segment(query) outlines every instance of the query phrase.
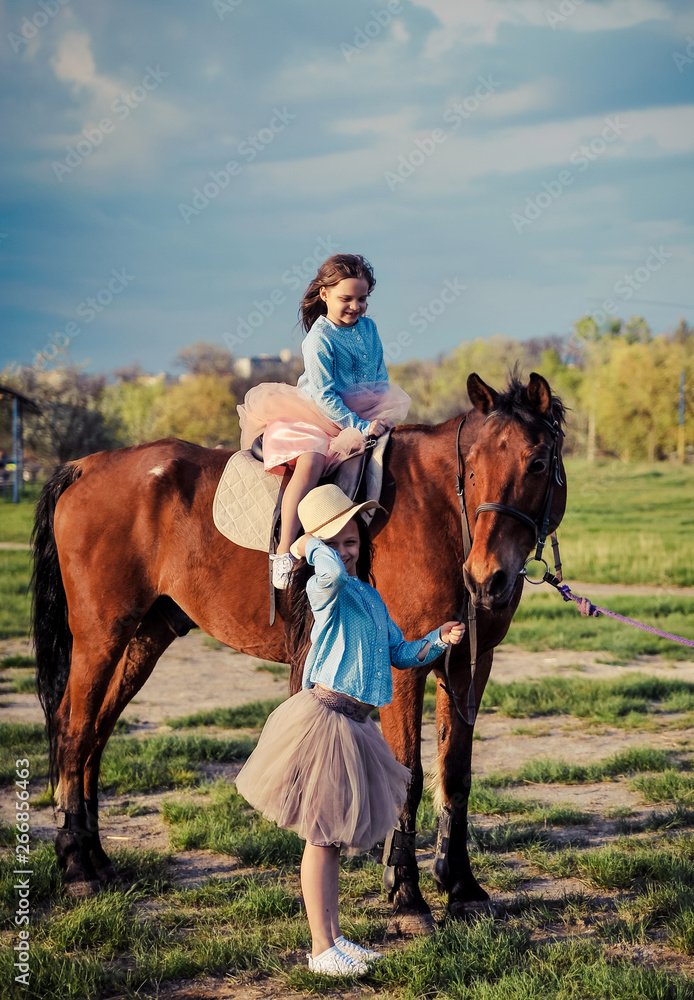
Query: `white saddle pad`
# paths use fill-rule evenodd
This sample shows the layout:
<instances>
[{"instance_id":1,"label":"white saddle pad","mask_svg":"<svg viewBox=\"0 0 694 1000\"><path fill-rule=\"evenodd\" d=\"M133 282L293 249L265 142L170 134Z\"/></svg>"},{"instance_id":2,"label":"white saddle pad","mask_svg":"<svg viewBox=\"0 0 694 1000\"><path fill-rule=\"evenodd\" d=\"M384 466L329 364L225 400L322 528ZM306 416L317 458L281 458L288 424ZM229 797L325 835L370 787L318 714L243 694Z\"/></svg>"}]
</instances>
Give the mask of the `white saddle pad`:
<instances>
[{"instance_id":1,"label":"white saddle pad","mask_svg":"<svg viewBox=\"0 0 694 1000\"><path fill-rule=\"evenodd\" d=\"M213 518L215 526L226 537L241 547L269 551L272 521L283 477L265 471L263 464L254 458L249 450L236 452L230 457L218 484L213 503ZM383 481L383 457L389 436L388 432L378 438L365 471L366 499L379 499ZM369 523L375 511L368 511L363 514L364 519Z\"/></svg>"},{"instance_id":2,"label":"white saddle pad","mask_svg":"<svg viewBox=\"0 0 694 1000\"><path fill-rule=\"evenodd\" d=\"M265 471L263 464L254 458L250 450L236 452L230 457L217 487L213 503L213 516L214 524L222 534L236 544L243 547L269 551L272 520L283 477Z\"/></svg>"}]
</instances>

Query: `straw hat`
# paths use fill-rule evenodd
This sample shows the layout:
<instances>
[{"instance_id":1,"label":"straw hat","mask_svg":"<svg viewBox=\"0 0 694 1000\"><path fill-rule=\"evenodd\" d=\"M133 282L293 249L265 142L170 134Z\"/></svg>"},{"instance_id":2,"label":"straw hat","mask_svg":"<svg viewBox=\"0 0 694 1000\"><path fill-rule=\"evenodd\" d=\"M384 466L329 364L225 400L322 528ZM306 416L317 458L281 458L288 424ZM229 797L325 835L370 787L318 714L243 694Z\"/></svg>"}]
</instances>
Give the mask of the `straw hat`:
<instances>
[{"instance_id":1,"label":"straw hat","mask_svg":"<svg viewBox=\"0 0 694 1000\"><path fill-rule=\"evenodd\" d=\"M298 504L298 513L305 532L323 540L330 539L337 535L348 522L359 512L376 508L383 509L377 501L371 500L355 504L336 484L325 484L311 490ZM299 557L295 550L298 540L290 548L292 555Z\"/></svg>"}]
</instances>

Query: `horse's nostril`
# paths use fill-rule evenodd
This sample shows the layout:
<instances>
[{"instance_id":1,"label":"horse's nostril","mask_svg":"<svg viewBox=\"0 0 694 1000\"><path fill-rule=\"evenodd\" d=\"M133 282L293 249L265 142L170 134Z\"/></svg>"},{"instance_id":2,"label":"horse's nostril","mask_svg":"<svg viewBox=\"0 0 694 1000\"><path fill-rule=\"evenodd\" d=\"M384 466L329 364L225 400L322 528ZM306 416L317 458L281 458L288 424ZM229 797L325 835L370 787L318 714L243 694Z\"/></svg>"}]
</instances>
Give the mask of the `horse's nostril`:
<instances>
[{"instance_id":1,"label":"horse's nostril","mask_svg":"<svg viewBox=\"0 0 694 1000\"><path fill-rule=\"evenodd\" d=\"M508 581L507 575L503 570L498 570L493 575L490 581L489 589L490 595L497 595L505 591Z\"/></svg>"}]
</instances>

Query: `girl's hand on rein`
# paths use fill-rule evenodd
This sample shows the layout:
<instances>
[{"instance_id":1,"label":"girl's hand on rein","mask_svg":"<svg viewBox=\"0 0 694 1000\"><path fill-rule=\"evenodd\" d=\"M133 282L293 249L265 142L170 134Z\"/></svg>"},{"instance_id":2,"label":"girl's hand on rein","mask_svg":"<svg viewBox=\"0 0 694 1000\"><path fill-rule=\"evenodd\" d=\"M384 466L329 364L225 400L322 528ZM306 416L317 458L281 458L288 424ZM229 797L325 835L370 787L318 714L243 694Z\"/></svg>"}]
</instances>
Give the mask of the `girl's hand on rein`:
<instances>
[{"instance_id":1,"label":"girl's hand on rein","mask_svg":"<svg viewBox=\"0 0 694 1000\"><path fill-rule=\"evenodd\" d=\"M465 632L465 625L458 621L450 621L441 626L440 631L441 640L446 643L454 644L458 644L461 640Z\"/></svg>"},{"instance_id":2,"label":"girl's hand on rein","mask_svg":"<svg viewBox=\"0 0 694 1000\"><path fill-rule=\"evenodd\" d=\"M368 436L380 437L387 430L392 428L392 423L387 420L376 419L371 422L368 431Z\"/></svg>"}]
</instances>

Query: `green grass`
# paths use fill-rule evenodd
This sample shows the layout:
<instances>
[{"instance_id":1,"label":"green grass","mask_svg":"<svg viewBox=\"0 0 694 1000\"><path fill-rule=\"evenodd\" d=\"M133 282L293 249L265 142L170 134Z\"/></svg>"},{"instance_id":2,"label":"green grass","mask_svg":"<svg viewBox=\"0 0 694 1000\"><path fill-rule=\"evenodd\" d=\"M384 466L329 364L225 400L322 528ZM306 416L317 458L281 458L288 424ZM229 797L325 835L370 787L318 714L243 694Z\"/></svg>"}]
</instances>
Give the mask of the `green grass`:
<instances>
[{"instance_id":1,"label":"green grass","mask_svg":"<svg viewBox=\"0 0 694 1000\"><path fill-rule=\"evenodd\" d=\"M579 765L559 759L549 758L537 758L526 761L513 777L513 783L522 782L561 784L576 784L590 782L600 782L610 778L641 771L663 771L672 765L672 756L665 751L644 747L642 748L630 748L602 761L586 765Z\"/></svg>"},{"instance_id":2,"label":"green grass","mask_svg":"<svg viewBox=\"0 0 694 1000\"><path fill-rule=\"evenodd\" d=\"M641 775L631 780L630 785L634 790L640 793L644 801L655 803L673 801L678 801L684 799L691 801L694 791L694 776L673 770L667 770L661 774L655 775Z\"/></svg>"},{"instance_id":3,"label":"green grass","mask_svg":"<svg viewBox=\"0 0 694 1000\"><path fill-rule=\"evenodd\" d=\"M565 715L615 725L630 724L636 715L642 724L649 713L670 711L671 699L694 695L694 684L681 680L658 678L635 673L613 680L592 680L579 677L549 677L534 681L497 682L492 679L488 682L482 701L481 711L495 711L499 714L513 718L529 718L539 716Z\"/></svg>"},{"instance_id":4,"label":"green grass","mask_svg":"<svg viewBox=\"0 0 694 1000\"><path fill-rule=\"evenodd\" d=\"M570 460L566 463L568 482L568 509L559 530L559 536L566 579L600 583L649 584L668 586L694 586L694 540L691 499L694 494L694 467L667 464L628 466L615 462L590 465L585 461Z\"/></svg>"},{"instance_id":5,"label":"green grass","mask_svg":"<svg viewBox=\"0 0 694 1000\"><path fill-rule=\"evenodd\" d=\"M36 790L36 783L44 780L48 773L48 750L44 727L38 724L0 722L0 785L13 784L16 779L16 759L25 758L29 760L30 779L32 791Z\"/></svg>"},{"instance_id":6,"label":"green grass","mask_svg":"<svg viewBox=\"0 0 694 1000\"><path fill-rule=\"evenodd\" d=\"M36 693L36 680L34 674L28 675L20 673L15 675L8 679L9 681L7 691L13 693Z\"/></svg>"},{"instance_id":7,"label":"green grass","mask_svg":"<svg viewBox=\"0 0 694 1000\"><path fill-rule=\"evenodd\" d=\"M29 543L34 521L35 504L40 492L40 487L32 486L25 486L22 493L22 501L18 504L11 503L0 500L0 542Z\"/></svg>"},{"instance_id":8,"label":"green grass","mask_svg":"<svg viewBox=\"0 0 694 1000\"><path fill-rule=\"evenodd\" d=\"M533 846L524 852L535 865L554 877L565 878L571 877L581 879L594 888L612 890L641 890L650 883L680 882L689 888L694 887L694 839L691 834L682 834L668 840L662 837L656 842L650 843L639 840L626 839L605 847L580 851L570 848L552 852Z\"/></svg>"},{"instance_id":9,"label":"green grass","mask_svg":"<svg viewBox=\"0 0 694 1000\"><path fill-rule=\"evenodd\" d=\"M287 698L283 697L273 699L254 701L235 707L221 708L166 720L167 725L175 729L208 726L215 726L219 728L236 729L246 728L262 729L269 714Z\"/></svg>"},{"instance_id":10,"label":"green grass","mask_svg":"<svg viewBox=\"0 0 694 1000\"><path fill-rule=\"evenodd\" d=\"M247 738L237 739L216 739L204 736L158 736L142 739L127 737L111 739L107 745L102 764L100 782L102 788L118 793L145 792L157 789L191 787L199 782L199 769L194 765L206 762L229 762L248 758L255 745L255 741Z\"/></svg>"},{"instance_id":11,"label":"green grass","mask_svg":"<svg viewBox=\"0 0 694 1000\"><path fill-rule=\"evenodd\" d=\"M238 857L247 864L264 865L293 864L299 862L303 846L295 833L281 829L253 811L246 801L224 780L213 785L208 802L165 802L162 813L164 819L171 827L171 846L185 850L206 849Z\"/></svg>"},{"instance_id":12,"label":"green grass","mask_svg":"<svg viewBox=\"0 0 694 1000\"><path fill-rule=\"evenodd\" d=\"M28 656L16 654L0 659L0 670L3 670L11 668L18 668L23 669L36 667L36 661L34 656Z\"/></svg>"},{"instance_id":13,"label":"green grass","mask_svg":"<svg viewBox=\"0 0 694 1000\"><path fill-rule=\"evenodd\" d=\"M276 681L289 679L290 669L289 665L281 663L267 662L263 662L255 668L257 672L266 672L272 675Z\"/></svg>"},{"instance_id":14,"label":"green grass","mask_svg":"<svg viewBox=\"0 0 694 1000\"><path fill-rule=\"evenodd\" d=\"M28 552L0 550L0 639L21 637L29 634L31 601L29 589L32 568L31 561L31 554Z\"/></svg>"},{"instance_id":15,"label":"green grass","mask_svg":"<svg viewBox=\"0 0 694 1000\"><path fill-rule=\"evenodd\" d=\"M516 613L504 642L532 651L567 649L574 651L603 651L624 662L632 661L640 655L660 654L672 660L693 659L692 648L653 635L605 616L587 618L580 615L573 602L565 602L546 585L541 592L533 591L525 595ZM662 596L613 595L605 598L592 597L594 602L624 616L685 638L694 639L694 598L682 595ZM580 596L591 597L589 587Z\"/></svg>"}]
</instances>

